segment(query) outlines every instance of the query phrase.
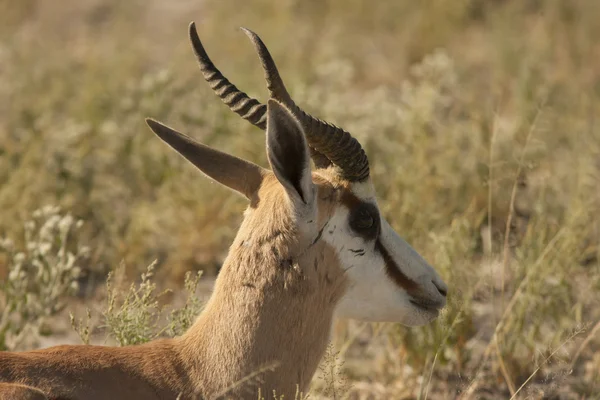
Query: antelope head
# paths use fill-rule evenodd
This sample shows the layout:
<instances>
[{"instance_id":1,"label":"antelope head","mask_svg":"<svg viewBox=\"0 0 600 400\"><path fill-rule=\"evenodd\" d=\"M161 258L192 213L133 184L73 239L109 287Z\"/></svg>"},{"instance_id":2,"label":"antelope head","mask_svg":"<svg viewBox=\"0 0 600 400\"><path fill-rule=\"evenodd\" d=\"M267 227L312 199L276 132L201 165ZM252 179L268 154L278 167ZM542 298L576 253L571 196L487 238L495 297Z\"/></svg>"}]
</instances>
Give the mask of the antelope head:
<instances>
[{"instance_id":1,"label":"antelope head","mask_svg":"<svg viewBox=\"0 0 600 400\"><path fill-rule=\"evenodd\" d=\"M190 39L201 70L206 80L215 92L231 110L260 129L267 131L267 153L272 172L235 157L209 148L153 120L147 120L151 128L157 135L211 178L245 195L253 203L245 215L245 223L252 214L262 216L254 219L254 224L269 224L275 219L268 216L273 206L261 191L267 182L276 182L284 195L285 208L299 236L297 242L308 248L321 240L335 251L338 267L346 278L345 290L335 309L336 316L361 320L398 322L410 326L422 325L434 319L446 303L447 286L433 268L404 240L399 236L381 214L371 179L367 156L359 142L343 129L311 116L296 105L287 91L271 56L261 39L250 30L242 29L251 40L260 58L270 96L268 104L263 104L238 89L217 69L207 54L192 23L189 28Z\"/></svg>"}]
</instances>

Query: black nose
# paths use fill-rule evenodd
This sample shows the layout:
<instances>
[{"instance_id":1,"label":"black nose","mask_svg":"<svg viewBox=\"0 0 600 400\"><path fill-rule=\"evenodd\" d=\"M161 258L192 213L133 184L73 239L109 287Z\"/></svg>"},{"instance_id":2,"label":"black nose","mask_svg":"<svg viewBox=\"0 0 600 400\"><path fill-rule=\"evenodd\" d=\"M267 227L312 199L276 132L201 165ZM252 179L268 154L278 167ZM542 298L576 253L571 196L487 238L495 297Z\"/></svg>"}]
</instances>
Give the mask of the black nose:
<instances>
[{"instance_id":1,"label":"black nose","mask_svg":"<svg viewBox=\"0 0 600 400\"><path fill-rule=\"evenodd\" d=\"M447 294L448 290L446 286L442 284L442 285L439 284L434 281L433 282L434 286L436 287L438 291L442 296L447 297Z\"/></svg>"}]
</instances>

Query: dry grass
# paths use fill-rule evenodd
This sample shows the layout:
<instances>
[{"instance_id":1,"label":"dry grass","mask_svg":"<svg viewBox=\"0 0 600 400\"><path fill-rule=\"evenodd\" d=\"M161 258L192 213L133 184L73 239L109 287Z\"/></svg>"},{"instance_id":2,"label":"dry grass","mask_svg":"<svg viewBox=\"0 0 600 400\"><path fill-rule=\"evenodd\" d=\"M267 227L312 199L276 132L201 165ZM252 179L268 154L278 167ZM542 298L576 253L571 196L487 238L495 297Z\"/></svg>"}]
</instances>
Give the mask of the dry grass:
<instances>
[{"instance_id":1,"label":"dry grass","mask_svg":"<svg viewBox=\"0 0 600 400\"><path fill-rule=\"evenodd\" d=\"M204 269L209 276L217 271L239 222L244 202L205 179L151 136L144 124L145 115L162 119L214 146L265 165L264 134L230 114L202 81L187 42L186 23L196 20L202 39L215 62L240 88L265 99L260 67L249 43L236 28L244 25L258 32L269 46L297 102L313 113L345 127L365 143L383 210L391 224L439 270L451 287L450 306L436 323L421 329L343 322L336 324L336 343L345 361L342 368L350 387L344 394L353 398L476 398L592 398L600 388L598 337L600 273L600 134L595 117L600 114L600 3L594 0L546 1L523 0L393 1L284 1L182 0L176 2L99 0L25 1L0 0L0 233L16 239L34 209L53 203L86 221L77 238L93 249L84 266L87 296L103 285L107 270L125 260L132 278L158 257L156 274L170 285L182 282L185 271ZM8 258L0 258L0 275L7 270Z\"/></svg>"}]
</instances>

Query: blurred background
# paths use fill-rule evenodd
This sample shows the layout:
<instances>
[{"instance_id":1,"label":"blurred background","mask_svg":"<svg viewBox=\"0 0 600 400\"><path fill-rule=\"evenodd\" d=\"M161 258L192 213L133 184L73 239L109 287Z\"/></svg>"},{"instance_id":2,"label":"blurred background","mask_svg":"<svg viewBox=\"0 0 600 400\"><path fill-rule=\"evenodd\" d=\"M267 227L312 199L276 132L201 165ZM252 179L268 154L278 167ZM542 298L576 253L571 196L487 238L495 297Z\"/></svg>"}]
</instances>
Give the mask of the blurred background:
<instances>
[{"instance_id":1,"label":"blurred background","mask_svg":"<svg viewBox=\"0 0 600 400\"><path fill-rule=\"evenodd\" d=\"M151 134L143 119L151 115L207 144L266 166L263 133L229 111L203 81L187 39L187 24L193 20L210 57L236 86L263 101L268 98L258 60L240 25L256 31L267 44L294 99L305 110L347 129L362 142L369 156L382 211L394 228L436 267L450 285L450 304L440 319L426 328L410 329L393 325L340 321L335 328L336 372L321 378L314 385L315 396L327 398L547 398L566 399L595 398L600 390L600 263L600 125L600 2L593 0L444 0L418 1L314 0L249 1L217 0L59 0L0 0L0 237L6 238L0 257L0 279L7 294L17 250L29 258L45 232L31 233L51 215L59 232L61 214L83 222L68 244L81 269L69 305L103 299L106 274L123 262L127 279L134 280L156 259L156 280L166 287L181 288L186 271L204 271L208 291L241 220L244 200L206 179ZM51 336L59 331L51 324L41 330Z\"/></svg>"}]
</instances>

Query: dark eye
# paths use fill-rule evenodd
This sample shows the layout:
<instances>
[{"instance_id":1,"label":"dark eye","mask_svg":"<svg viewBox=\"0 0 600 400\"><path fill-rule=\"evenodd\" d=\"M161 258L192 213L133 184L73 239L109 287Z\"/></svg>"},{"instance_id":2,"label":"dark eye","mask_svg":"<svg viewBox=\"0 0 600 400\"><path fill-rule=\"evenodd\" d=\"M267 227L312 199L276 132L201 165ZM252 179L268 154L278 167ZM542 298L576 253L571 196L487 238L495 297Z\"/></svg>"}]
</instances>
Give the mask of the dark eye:
<instances>
[{"instance_id":1,"label":"dark eye","mask_svg":"<svg viewBox=\"0 0 600 400\"><path fill-rule=\"evenodd\" d=\"M354 227L359 230L366 230L372 228L375 223L375 217L371 214L369 210L365 209L360 209L362 210L357 211L354 217Z\"/></svg>"},{"instance_id":2,"label":"dark eye","mask_svg":"<svg viewBox=\"0 0 600 400\"><path fill-rule=\"evenodd\" d=\"M350 215L349 222L351 229L357 234L367 240L371 240L377 237L379 230L379 215L377 207L370 203L365 202L354 209Z\"/></svg>"}]
</instances>

